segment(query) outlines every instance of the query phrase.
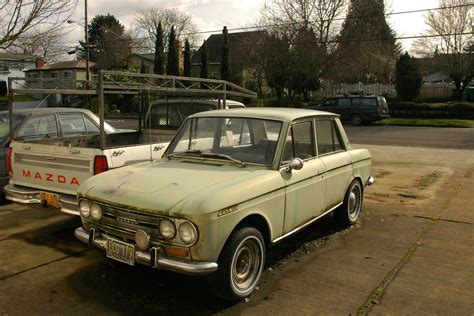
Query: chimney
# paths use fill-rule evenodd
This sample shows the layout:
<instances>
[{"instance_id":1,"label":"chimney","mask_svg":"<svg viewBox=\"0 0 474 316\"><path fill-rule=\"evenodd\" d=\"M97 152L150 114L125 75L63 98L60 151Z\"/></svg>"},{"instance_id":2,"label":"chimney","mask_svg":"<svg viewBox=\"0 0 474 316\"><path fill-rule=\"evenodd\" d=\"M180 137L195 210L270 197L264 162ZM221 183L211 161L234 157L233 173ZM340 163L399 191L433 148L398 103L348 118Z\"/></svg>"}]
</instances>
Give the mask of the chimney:
<instances>
[{"instance_id":1,"label":"chimney","mask_svg":"<svg viewBox=\"0 0 474 316\"><path fill-rule=\"evenodd\" d=\"M35 64L37 69L39 68L43 68L44 64L45 64L43 59L38 57L39 58L36 58Z\"/></svg>"}]
</instances>

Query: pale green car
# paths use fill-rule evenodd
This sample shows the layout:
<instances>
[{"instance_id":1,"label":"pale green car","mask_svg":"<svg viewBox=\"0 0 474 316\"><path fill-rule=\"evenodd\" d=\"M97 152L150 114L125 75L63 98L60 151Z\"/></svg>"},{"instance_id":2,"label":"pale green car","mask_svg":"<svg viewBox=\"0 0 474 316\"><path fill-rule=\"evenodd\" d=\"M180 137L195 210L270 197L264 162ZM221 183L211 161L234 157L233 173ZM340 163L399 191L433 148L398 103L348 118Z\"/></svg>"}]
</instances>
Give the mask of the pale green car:
<instances>
[{"instance_id":1,"label":"pale green car","mask_svg":"<svg viewBox=\"0 0 474 316\"><path fill-rule=\"evenodd\" d=\"M254 290L262 273L267 248L334 210L334 218L340 226L349 226L356 222L360 214L364 188L373 183L370 153L365 149L352 149L337 115L313 110L278 108L247 108L205 112L190 116L183 124L161 160L149 161L107 172L89 179L79 187L78 194L83 227L76 229L75 234L80 240L105 251L108 257L133 265L138 263L186 274L210 274L209 281L218 296L231 300L244 298Z\"/></svg>"}]
</instances>

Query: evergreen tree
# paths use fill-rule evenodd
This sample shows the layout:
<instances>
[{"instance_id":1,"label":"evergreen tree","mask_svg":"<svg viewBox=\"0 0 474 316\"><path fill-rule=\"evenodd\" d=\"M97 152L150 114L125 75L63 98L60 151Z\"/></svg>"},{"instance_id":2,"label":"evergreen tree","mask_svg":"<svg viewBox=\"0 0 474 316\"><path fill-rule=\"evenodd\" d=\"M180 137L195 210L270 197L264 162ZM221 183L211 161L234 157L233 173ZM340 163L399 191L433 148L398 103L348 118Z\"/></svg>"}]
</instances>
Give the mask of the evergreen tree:
<instances>
[{"instance_id":1,"label":"evergreen tree","mask_svg":"<svg viewBox=\"0 0 474 316\"><path fill-rule=\"evenodd\" d=\"M175 30L173 25L170 31L169 37L168 50L167 71L167 75L171 75L178 76L179 74L179 67L178 50Z\"/></svg>"},{"instance_id":2,"label":"evergreen tree","mask_svg":"<svg viewBox=\"0 0 474 316\"><path fill-rule=\"evenodd\" d=\"M339 80L347 82L382 83L390 83L395 69L395 64L400 52L400 46L396 41L396 34L390 27L387 22L385 16L385 8L383 0L351 0L348 13L344 22L339 38L339 44L337 50L338 67L337 71L340 75Z\"/></svg>"},{"instance_id":3,"label":"evergreen tree","mask_svg":"<svg viewBox=\"0 0 474 316\"><path fill-rule=\"evenodd\" d=\"M413 58L407 52L401 56L396 65L396 87L397 95L404 101L411 101L416 98L419 94L422 83L422 78L419 67L417 61Z\"/></svg>"},{"instance_id":4,"label":"evergreen tree","mask_svg":"<svg viewBox=\"0 0 474 316\"><path fill-rule=\"evenodd\" d=\"M164 51L163 53L164 47L164 37L161 22L158 25L156 32L155 47L154 71L154 74L157 74L162 75L164 72Z\"/></svg>"},{"instance_id":5,"label":"evergreen tree","mask_svg":"<svg viewBox=\"0 0 474 316\"><path fill-rule=\"evenodd\" d=\"M209 54L207 43L205 40L201 48L201 52L200 57L201 57L200 74L200 78L208 78L209 76L209 62L208 58Z\"/></svg>"},{"instance_id":6,"label":"evergreen tree","mask_svg":"<svg viewBox=\"0 0 474 316\"><path fill-rule=\"evenodd\" d=\"M224 26L223 31L223 40L221 64L221 70L220 68L221 75L221 79L229 81L231 76L230 59L229 38L228 31L226 26Z\"/></svg>"},{"instance_id":7,"label":"evergreen tree","mask_svg":"<svg viewBox=\"0 0 474 316\"><path fill-rule=\"evenodd\" d=\"M191 77L191 54L190 45L188 39L185 40L184 57L184 69L183 76L187 77Z\"/></svg>"}]
</instances>

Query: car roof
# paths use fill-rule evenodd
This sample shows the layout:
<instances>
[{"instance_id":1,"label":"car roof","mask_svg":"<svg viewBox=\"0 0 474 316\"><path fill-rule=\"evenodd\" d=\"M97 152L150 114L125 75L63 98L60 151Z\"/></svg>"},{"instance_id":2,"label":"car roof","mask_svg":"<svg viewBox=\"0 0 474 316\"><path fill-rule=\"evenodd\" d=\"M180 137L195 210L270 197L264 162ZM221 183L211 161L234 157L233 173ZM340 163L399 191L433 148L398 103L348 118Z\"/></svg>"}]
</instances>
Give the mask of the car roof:
<instances>
[{"instance_id":1,"label":"car roof","mask_svg":"<svg viewBox=\"0 0 474 316\"><path fill-rule=\"evenodd\" d=\"M90 113L90 111L85 109L78 108L58 107L41 107L39 108L16 109L12 112L15 114L23 115L44 114L56 113L60 112L64 113L73 112ZM0 111L0 114L8 114L8 111Z\"/></svg>"},{"instance_id":2,"label":"car roof","mask_svg":"<svg viewBox=\"0 0 474 316\"><path fill-rule=\"evenodd\" d=\"M266 119L284 121L291 121L300 118L315 116L323 116L338 117L339 115L323 111L303 109L286 108L257 107L259 108L241 108L224 110L220 110L201 112L188 117L225 117L229 116L234 117L259 118Z\"/></svg>"},{"instance_id":3,"label":"car roof","mask_svg":"<svg viewBox=\"0 0 474 316\"><path fill-rule=\"evenodd\" d=\"M164 99L162 100L156 100L151 102L152 106L154 104L176 103L195 103L204 104L219 105L219 102L222 103L222 100L212 99L167 99L169 100ZM232 100L227 99L226 102L227 106L240 107L244 107L246 106L242 103L238 101Z\"/></svg>"}]
</instances>

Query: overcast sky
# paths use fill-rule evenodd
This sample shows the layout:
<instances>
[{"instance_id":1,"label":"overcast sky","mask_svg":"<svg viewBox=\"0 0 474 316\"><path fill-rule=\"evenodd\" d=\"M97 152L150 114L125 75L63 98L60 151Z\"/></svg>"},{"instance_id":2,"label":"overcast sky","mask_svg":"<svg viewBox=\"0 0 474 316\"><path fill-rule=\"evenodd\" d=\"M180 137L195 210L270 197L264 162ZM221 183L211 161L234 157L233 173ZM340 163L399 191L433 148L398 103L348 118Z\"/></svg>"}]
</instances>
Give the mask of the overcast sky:
<instances>
[{"instance_id":1,"label":"overcast sky","mask_svg":"<svg viewBox=\"0 0 474 316\"><path fill-rule=\"evenodd\" d=\"M265 0L175 0L171 1L155 0L102 0L92 1L88 0L89 20L96 15L110 13L116 16L128 29L134 25L135 14L137 9L156 8L175 8L192 15L193 19L197 26L199 31L208 31L221 30L225 24L229 29L252 25L258 17L261 8ZM389 23L399 36L416 36L425 29L424 17L427 12L395 15L388 17ZM388 9L393 12L397 12L433 8L438 7L438 0L387 0L386 4ZM66 45L74 46L84 35L82 29L77 25L68 27L72 30L68 36ZM83 23L84 13L84 0L80 0L73 18ZM412 41L403 39L402 44L405 49L409 49ZM207 37L211 34L203 34L203 39Z\"/></svg>"}]
</instances>

